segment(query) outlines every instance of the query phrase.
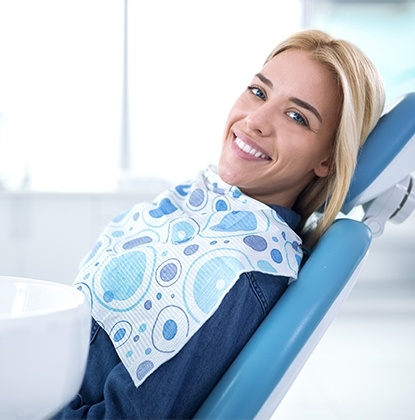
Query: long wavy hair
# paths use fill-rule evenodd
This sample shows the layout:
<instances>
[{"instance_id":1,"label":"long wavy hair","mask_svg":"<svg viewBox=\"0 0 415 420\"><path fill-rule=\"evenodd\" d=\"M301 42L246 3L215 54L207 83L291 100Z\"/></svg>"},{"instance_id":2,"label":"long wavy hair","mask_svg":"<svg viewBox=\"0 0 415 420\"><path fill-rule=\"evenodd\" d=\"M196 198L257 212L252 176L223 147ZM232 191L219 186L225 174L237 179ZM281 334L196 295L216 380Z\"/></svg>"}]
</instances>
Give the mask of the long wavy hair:
<instances>
[{"instance_id":1,"label":"long wavy hair","mask_svg":"<svg viewBox=\"0 0 415 420\"><path fill-rule=\"evenodd\" d=\"M380 117L384 107L385 97L384 86L381 77L373 64L359 48L347 41L334 38L321 30L304 30L294 34L278 45L267 58L266 63L276 55L288 49L296 49L308 52L314 60L324 65L333 75L338 84L341 96L340 101L340 118L333 143L333 150L329 176L321 178L317 177L301 192L293 207L301 216L302 220L300 228L305 244L312 247L329 227L337 216L346 197L355 168L358 152ZM310 216L318 210L321 214L314 223L310 223Z\"/></svg>"}]
</instances>

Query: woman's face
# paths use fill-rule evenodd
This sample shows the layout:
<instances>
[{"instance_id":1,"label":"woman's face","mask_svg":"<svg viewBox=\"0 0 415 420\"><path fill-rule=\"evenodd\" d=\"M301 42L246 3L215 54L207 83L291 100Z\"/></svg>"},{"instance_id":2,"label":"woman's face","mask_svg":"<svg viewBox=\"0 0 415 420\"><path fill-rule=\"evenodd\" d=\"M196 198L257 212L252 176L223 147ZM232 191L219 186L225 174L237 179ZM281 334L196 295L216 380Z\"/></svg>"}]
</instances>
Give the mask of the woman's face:
<instances>
[{"instance_id":1,"label":"woman's face","mask_svg":"<svg viewBox=\"0 0 415 420\"><path fill-rule=\"evenodd\" d=\"M219 174L223 180L229 184L237 186L246 194L265 203L292 207L299 193L316 177L326 177L329 173L332 147L338 124L339 89L333 75L321 64L311 59L309 53L294 49L289 49L273 57L253 79L250 85L237 100L231 110L226 124L222 150L218 166Z\"/></svg>"}]
</instances>

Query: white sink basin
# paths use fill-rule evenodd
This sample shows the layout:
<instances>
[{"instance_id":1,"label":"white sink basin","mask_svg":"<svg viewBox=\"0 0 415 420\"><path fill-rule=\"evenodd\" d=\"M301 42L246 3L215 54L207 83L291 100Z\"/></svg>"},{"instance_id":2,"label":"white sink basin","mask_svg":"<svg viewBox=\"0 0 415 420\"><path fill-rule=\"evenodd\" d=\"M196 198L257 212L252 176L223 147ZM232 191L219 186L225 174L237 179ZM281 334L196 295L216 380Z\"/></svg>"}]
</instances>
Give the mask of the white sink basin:
<instances>
[{"instance_id":1,"label":"white sink basin","mask_svg":"<svg viewBox=\"0 0 415 420\"><path fill-rule=\"evenodd\" d=\"M86 366L89 345L90 325L90 305L81 292L72 287L56 283L30 279L0 276L0 420L25 419L32 420L48 418L54 414L74 397L81 385Z\"/></svg>"}]
</instances>

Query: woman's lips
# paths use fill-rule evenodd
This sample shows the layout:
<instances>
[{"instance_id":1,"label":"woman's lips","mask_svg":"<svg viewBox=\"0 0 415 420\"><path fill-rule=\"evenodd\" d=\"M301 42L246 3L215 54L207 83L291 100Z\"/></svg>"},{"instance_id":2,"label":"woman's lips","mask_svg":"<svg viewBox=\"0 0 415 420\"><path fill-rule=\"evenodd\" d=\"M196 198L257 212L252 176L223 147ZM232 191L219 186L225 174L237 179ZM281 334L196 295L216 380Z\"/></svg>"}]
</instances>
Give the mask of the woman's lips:
<instances>
[{"instance_id":1,"label":"woman's lips","mask_svg":"<svg viewBox=\"0 0 415 420\"><path fill-rule=\"evenodd\" d=\"M236 136L234 143L238 148L238 149L247 154L256 158L267 160L271 159L268 155L261 151L256 149L253 147L244 142L240 137Z\"/></svg>"}]
</instances>

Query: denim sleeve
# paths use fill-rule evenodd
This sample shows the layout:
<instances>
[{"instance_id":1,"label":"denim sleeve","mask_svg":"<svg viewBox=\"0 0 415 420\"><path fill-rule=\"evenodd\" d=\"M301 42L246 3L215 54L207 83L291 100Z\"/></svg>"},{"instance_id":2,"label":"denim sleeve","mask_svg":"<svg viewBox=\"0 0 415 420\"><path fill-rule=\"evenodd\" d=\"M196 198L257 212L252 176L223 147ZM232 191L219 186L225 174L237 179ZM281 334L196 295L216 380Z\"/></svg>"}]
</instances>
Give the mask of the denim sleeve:
<instances>
[{"instance_id":1,"label":"denim sleeve","mask_svg":"<svg viewBox=\"0 0 415 420\"><path fill-rule=\"evenodd\" d=\"M244 273L226 296L214 315L208 320L177 355L157 369L139 388L135 387L128 373L120 361L112 344L106 333L95 324L95 337L91 345L86 375L80 392L75 399L55 417L61 419L186 419L192 417L268 313L286 289L288 279L257 272Z\"/></svg>"}]
</instances>

